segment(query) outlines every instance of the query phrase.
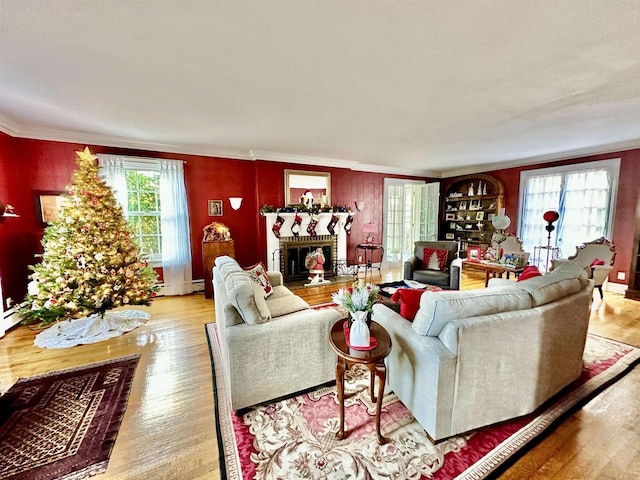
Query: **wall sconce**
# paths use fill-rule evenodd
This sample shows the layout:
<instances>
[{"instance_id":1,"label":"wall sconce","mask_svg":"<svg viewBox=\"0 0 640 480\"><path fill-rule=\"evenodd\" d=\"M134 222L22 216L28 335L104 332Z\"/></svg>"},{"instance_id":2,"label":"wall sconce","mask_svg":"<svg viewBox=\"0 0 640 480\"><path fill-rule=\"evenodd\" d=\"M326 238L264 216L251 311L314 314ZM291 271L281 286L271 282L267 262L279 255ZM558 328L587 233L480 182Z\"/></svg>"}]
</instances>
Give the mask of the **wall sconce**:
<instances>
[{"instance_id":1,"label":"wall sconce","mask_svg":"<svg viewBox=\"0 0 640 480\"><path fill-rule=\"evenodd\" d=\"M241 197L229 197L230 204L231 206L234 210L238 210L241 206L243 198Z\"/></svg>"},{"instance_id":2,"label":"wall sconce","mask_svg":"<svg viewBox=\"0 0 640 480\"><path fill-rule=\"evenodd\" d=\"M355 203L357 211L362 211L365 207L365 201L356 201Z\"/></svg>"}]
</instances>

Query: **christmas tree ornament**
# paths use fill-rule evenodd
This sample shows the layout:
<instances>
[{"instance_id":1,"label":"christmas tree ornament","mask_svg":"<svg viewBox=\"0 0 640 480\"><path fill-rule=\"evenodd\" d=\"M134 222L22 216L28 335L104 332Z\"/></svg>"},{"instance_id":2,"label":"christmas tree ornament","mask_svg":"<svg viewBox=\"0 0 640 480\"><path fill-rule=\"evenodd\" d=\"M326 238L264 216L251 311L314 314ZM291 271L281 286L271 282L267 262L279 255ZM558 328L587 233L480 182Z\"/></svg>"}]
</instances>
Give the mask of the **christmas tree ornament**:
<instances>
[{"instance_id":1,"label":"christmas tree ornament","mask_svg":"<svg viewBox=\"0 0 640 480\"><path fill-rule=\"evenodd\" d=\"M284 222L284 218L282 217L278 214L276 218L276 220L273 226L272 227L272 231L276 237L276 238L280 238L280 230Z\"/></svg>"},{"instance_id":2,"label":"christmas tree ornament","mask_svg":"<svg viewBox=\"0 0 640 480\"><path fill-rule=\"evenodd\" d=\"M293 224L291 228L291 231L294 237L298 237L301 229L302 218L296 211Z\"/></svg>"},{"instance_id":3,"label":"christmas tree ornament","mask_svg":"<svg viewBox=\"0 0 640 480\"><path fill-rule=\"evenodd\" d=\"M316 215L312 215L308 226L307 227L307 233L312 237L317 235L316 230L315 231L318 221L318 216Z\"/></svg>"},{"instance_id":4,"label":"christmas tree ornament","mask_svg":"<svg viewBox=\"0 0 640 480\"><path fill-rule=\"evenodd\" d=\"M331 235L335 235L335 227L338 221L339 221L339 217L335 215L332 215L331 219L327 227L327 229Z\"/></svg>"},{"instance_id":5,"label":"christmas tree ornament","mask_svg":"<svg viewBox=\"0 0 640 480\"><path fill-rule=\"evenodd\" d=\"M352 234L351 233L352 224L354 219L352 215L349 214L345 221L345 223L344 228L347 234L348 235Z\"/></svg>"}]
</instances>

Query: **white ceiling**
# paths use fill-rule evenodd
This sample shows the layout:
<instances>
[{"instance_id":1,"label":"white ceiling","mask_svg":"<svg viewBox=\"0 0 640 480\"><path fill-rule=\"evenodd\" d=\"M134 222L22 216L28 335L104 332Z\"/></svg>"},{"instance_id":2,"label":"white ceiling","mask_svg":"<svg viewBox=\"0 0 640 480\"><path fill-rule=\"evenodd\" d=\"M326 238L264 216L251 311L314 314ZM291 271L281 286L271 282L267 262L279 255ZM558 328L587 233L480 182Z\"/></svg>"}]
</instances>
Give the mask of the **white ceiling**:
<instances>
[{"instance_id":1,"label":"white ceiling","mask_svg":"<svg viewBox=\"0 0 640 480\"><path fill-rule=\"evenodd\" d=\"M423 0L419 1L293 0L248 1L180 0L133 1L129 0L0 0L0 130L14 136L239 158L333 165L368 171L443 176L640 146L640 0Z\"/></svg>"}]
</instances>

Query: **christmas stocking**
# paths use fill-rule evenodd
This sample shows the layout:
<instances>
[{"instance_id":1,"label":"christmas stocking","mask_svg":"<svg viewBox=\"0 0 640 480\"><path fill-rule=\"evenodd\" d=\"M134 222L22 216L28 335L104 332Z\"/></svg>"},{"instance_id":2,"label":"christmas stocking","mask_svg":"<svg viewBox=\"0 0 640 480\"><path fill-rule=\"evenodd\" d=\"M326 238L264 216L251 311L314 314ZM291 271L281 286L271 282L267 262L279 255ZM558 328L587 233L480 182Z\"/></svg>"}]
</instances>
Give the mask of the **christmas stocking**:
<instances>
[{"instance_id":1,"label":"christmas stocking","mask_svg":"<svg viewBox=\"0 0 640 480\"><path fill-rule=\"evenodd\" d=\"M336 215L332 215L332 217L327 227L328 230L331 235L335 235L335 226L339 220L339 216L338 218Z\"/></svg>"},{"instance_id":2,"label":"christmas stocking","mask_svg":"<svg viewBox=\"0 0 640 480\"><path fill-rule=\"evenodd\" d=\"M348 215L347 219L346 219L344 228L348 236L349 235L351 234L351 229L353 221L353 217L352 215Z\"/></svg>"},{"instance_id":3,"label":"christmas stocking","mask_svg":"<svg viewBox=\"0 0 640 480\"><path fill-rule=\"evenodd\" d=\"M284 222L284 219L279 215L277 215L276 220L273 226L272 225L272 230L276 238L280 238L280 231L281 227Z\"/></svg>"},{"instance_id":4,"label":"christmas stocking","mask_svg":"<svg viewBox=\"0 0 640 480\"><path fill-rule=\"evenodd\" d=\"M316 215L312 215L308 226L307 227L307 233L311 236L317 236L316 231L315 229L318 222L318 218Z\"/></svg>"},{"instance_id":5,"label":"christmas stocking","mask_svg":"<svg viewBox=\"0 0 640 480\"><path fill-rule=\"evenodd\" d=\"M292 231L293 236L298 237L299 235L302 219L297 213L296 213L293 224L291 228L291 233Z\"/></svg>"}]
</instances>

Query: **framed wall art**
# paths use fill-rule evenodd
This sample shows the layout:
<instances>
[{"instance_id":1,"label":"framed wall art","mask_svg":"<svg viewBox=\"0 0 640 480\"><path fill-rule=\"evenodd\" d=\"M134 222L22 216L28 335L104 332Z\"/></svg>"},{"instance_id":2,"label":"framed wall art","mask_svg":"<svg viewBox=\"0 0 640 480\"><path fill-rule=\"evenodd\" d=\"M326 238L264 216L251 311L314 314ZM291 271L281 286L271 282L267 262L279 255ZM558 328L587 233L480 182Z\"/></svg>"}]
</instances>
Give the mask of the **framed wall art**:
<instances>
[{"instance_id":1,"label":"framed wall art","mask_svg":"<svg viewBox=\"0 0 640 480\"><path fill-rule=\"evenodd\" d=\"M208 215L211 216L222 216L223 214L223 201L221 200L208 200Z\"/></svg>"},{"instance_id":2,"label":"framed wall art","mask_svg":"<svg viewBox=\"0 0 640 480\"><path fill-rule=\"evenodd\" d=\"M41 224L46 225L58 219L60 210L65 200L65 196L66 192L62 191L44 191L37 193L38 197L38 211Z\"/></svg>"}]
</instances>

